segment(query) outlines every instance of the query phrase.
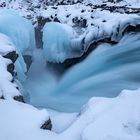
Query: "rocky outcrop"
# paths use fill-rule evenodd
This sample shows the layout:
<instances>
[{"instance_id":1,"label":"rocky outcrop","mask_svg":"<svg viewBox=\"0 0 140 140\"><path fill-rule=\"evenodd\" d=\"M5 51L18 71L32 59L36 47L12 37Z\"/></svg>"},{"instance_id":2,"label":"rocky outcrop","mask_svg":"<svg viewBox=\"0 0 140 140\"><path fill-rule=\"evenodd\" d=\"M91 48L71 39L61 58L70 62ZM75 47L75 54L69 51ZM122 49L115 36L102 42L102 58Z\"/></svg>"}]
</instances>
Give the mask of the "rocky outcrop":
<instances>
[{"instance_id":1,"label":"rocky outcrop","mask_svg":"<svg viewBox=\"0 0 140 140\"><path fill-rule=\"evenodd\" d=\"M46 130L51 130L52 129L52 125L50 117L49 120L45 121L45 123L39 128Z\"/></svg>"},{"instance_id":2,"label":"rocky outcrop","mask_svg":"<svg viewBox=\"0 0 140 140\"><path fill-rule=\"evenodd\" d=\"M140 13L140 8L136 8L125 6L119 6L113 5L111 6L110 4L110 6L105 3L103 4L98 5L94 5L90 3L91 4L88 4L86 5L92 7L90 8L94 10L95 9L100 8L102 10L107 10L111 12L125 13L128 14L136 14ZM91 12L93 12L92 10Z\"/></svg>"},{"instance_id":3,"label":"rocky outcrop","mask_svg":"<svg viewBox=\"0 0 140 140\"><path fill-rule=\"evenodd\" d=\"M15 51L11 51L13 52L10 52L4 55L3 57L6 58L10 59L13 63L17 60L18 56L17 52Z\"/></svg>"},{"instance_id":4,"label":"rocky outcrop","mask_svg":"<svg viewBox=\"0 0 140 140\"><path fill-rule=\"evenodd\" d=\"M14 96L13 99L20 102L25 103L23 96L19 95L20 96Z\"/></svg>"},{"instance_id":5,"label":"rocky outcrop","mask_svg":"<svg viewBox=\"0 0 140 140\"><path fill-rule=\"evenodd\" d=\"M0 99L4 99L4 98L3 94L0 98Z\"/></svg>"},{"instance_id":6,"label":"rocky outcrop","mask_svg":"<svg viewBox=\"0 0 140 140\"><path fill-rule=\"evenodd\" d=\"M13 78L11 81L12 83L16 83L15 82L16 73L14 64L18 57L18 55L16 51L13 51L9 52L7 54L3 55L3 57L11 60L11 63L7 65L7 70L10 74L11 72L11 74ZM24 99L22 95L17 95L13 97L14 100L25 103ZM5 99L4 95L3 94L0 98L1 99ZM19 88L17 84L16 87L17 85L16 89L19 90Z\"/></svg>"},{"instance_id":7,"label":"rocky outcrop","mask_svg":"<svg viewBox=\"0 0 140 140\"><path fill-rule=\"evenodd\" d=\"M11 64L7 65L7 71L11 73L14 78L15 75L14 69L15 67L13 63L9 63Z\"/></svg>"}]
</instances>

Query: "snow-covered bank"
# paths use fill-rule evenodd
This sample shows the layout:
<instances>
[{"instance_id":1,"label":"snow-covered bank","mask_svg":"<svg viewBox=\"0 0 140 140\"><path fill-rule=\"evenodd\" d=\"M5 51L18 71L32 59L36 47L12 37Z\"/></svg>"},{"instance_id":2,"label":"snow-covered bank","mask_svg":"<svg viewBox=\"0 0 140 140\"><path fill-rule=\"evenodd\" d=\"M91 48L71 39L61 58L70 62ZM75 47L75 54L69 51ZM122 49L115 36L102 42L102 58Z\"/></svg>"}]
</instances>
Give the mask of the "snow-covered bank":
<instances>
[{"instance_id":1,"label":"snow-covered bank","mask_svg":"<svg viewBox=\"0 0 140 140\"><path fill-rule=\"evenodd\" d=\"M25 104L19 102L25 102L24 101L22 93L20 89L20 85L17 79L16 78L16 72L15 63L17 60L18 56L20 52L18 52L18 51L23 48L16 48L11 37L7 36L4 34L0 33L0 139L3 140L13 140L18 139L23 140L28 139L26 140L33 139L37 139L35 140L43 139L47 137L46 133L43 129L51 129L51 122L49 118L49 116L46 110L40 110L35 108L30 105ZM11 34L15 39L15 40L21 37L22 35L17 36L12 32L12 34ZM21 31L20 30L20 29L16 28L15 32ZM8 29L7 34L11 31L13 31L12 28L9 31ZM5 15L1 15L0 20L5 21L1 19L1 17ZM3 30L8 28L4 27L6 28L2 28ZM20 38L18 41L20 42Z\"/></svg>"},{"instance_id":2,"label":"snow-covered bank","mask_svg":"<svg viewBox=\"0 0 140 140\"><path fill-rule=\"evenodd\" d=\"M57 130L65 126L68 121L70 121L70 118L73 120L72 123L67 126L65 130L58 134L54 132L48 131L44 131L39 129L40 125L47 116L47 114L45 110L40 111L28 105L24 105L24 104L13 101L4 101L0 100L0 111L1 115L0 124L0 132L2 132L0 136L1 140L16 140L14 139L27 140L31 139L38 140L42 139L57 140L93 140L93 138L96 140L118 140L116 139L125 140L139 140L140 138L139 126L140 122L139 115L140 117L140 90L136 90L132 91L124 90L118 97L114 98L103 98L99 97L93 98L86 104L76 119L72 119L74 117L73 114L59 115L63 117L53 117L58 120L54 124ZM56 125L60 123L60 126ZM63 119L65 119L65 123Z\"/></svg>"},{"instance_id":3,"label":"snow-covered bank","mask_svg":"<svg viewBox=\"0 0 140 140\"><path fill-rule=\"evenodd\" d=\"M7 54L12 52L15 51L15 47L14 45L8 36L5 35L0 33L0 98L11 99L15 97L16 96L20 96L21 94L17 89L18 85L15 82L12 75L14 72L14 65L13 63L15 62L12 62L12 57L11 59L9 58L4 58Z\"/></svg>"},{"instance_id":4,"label":"snow-covered bank","mask_svg":"<svg viewBox=\"0 0 140 140\"><path fill-rule=\"evenodd\" d=\"M48 137L49 133L49 130L48 132L40 129L41 125L47 120L49 119L49 116L46 110L39 110L29 105L14 101L15 100L1 100L0 98L0 139L3 140L17 140L15 139L22 140L32 140L30 139L37 140L45 139ZM53 135L53 132L52 133Z\"/></svg>"},{"instance_id":5,"label":"snow-covered bank","mask_svg":"<svg viewBox=\"0 0 140 140\"><path fill-rule=\"evenodd\" d=\"M139 140L140 138L139 126L140 122L139 116L140 116L139 110L140 108L139 99L140 101L140 90L130 91L124 90L118 97L110 99L106 98L92 98L84 108L80 115L77 119L68 129L58 136L57 140L67 139L68 140L94 140L92 139L99 140L114 140L118 139L123 140Z\"/></svg>"}]
</instances>

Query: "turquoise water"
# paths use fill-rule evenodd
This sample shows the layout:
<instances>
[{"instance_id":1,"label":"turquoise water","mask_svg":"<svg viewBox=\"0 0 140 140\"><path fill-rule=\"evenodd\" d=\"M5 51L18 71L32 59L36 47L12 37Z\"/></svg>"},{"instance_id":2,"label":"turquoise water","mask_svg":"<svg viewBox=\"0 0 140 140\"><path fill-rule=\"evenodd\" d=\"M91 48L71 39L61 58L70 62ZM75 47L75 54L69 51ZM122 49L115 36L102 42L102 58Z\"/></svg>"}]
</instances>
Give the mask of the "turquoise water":
<instances>
[{"instance_id":1,"label":"turquoise water","mask_svg":"<svg viewBox=\"0 0 140 140\"><path fill-rule=\"evenodd\" d=\"M97 49L93 52L82 62L74 66L67 72L62 76L60 81L56 80L55 76L47 71L47 67L43 67L39 68L40 70L46 68L45 72L41 73L42 77L40 76L39 71L34 72L32 67L31 68L25 86L29 93L30 97L30 103L36 106L49 107L61 111L68 112L72 112L79 111L84 104L93 96L100 97L98 96L105 97L114 97L118 95L122 89L135 89L140 87L140 34L130 34L132 35L127 35L121 40L119 44L112 46L105 44L100 45ZM33 74L37 75L38 72L38 76L34 77ZM39 58L38 61L42 61Z\"/></svg>"}]
</instances>

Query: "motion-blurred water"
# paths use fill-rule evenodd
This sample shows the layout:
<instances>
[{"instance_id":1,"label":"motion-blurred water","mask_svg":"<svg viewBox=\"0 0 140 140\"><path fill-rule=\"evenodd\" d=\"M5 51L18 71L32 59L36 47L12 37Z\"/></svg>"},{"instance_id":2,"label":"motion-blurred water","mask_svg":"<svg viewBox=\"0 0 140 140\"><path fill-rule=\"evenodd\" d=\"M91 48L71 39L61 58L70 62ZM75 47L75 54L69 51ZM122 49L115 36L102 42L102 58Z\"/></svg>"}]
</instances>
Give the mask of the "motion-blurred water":
<instances>
[{"instance_id":1,"label":"motion-blurred water","mask_svg":"<svg viewBox=\"0 0 140 140\"><path fill-rule=\"evenodd\" d=\"M47 91L47 88L42 86L41 91L35 94L35 89L42 85L35 83L36 87L34 86L30 88L29 92L32 97L31 103L38 106L49 107L60 111L71 112L79 111L82 106L93 96L111 97L115 97L119 94L121 90L126 89L136 89L140 87L140 34L130 34L123 37L122 39L117 45L111 46L108 44L102 44L94 51L82 62L72 67L69 71L65 73L62 78L56 85L52 87L52 89ZM28 80L26 85L30 84L33 80ZM44 80L45 85L47 86L47 81ZM29 85L25 87L29 90Z\"/></svg>"}]
</instances>

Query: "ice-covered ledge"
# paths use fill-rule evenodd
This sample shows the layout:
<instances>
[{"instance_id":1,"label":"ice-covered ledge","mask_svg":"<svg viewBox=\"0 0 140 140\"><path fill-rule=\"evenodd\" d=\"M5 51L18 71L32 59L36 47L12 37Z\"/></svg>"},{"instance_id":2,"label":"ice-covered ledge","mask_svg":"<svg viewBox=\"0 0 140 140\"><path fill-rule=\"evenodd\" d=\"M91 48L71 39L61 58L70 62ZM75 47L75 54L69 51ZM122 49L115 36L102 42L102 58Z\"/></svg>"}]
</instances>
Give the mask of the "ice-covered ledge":
<instances>
[{"instance_id":1,"label":"ice-covered ledge","mask_svg":"<svg viewBox=\"0 0 140 140\"><path fill-rule=\"evenodd\" d=\"M69 25L69 21L65 24L57 22L50 22L45 24L43 31L43 46L44 52L46 59L46 61L54 63L62 63L69 59L82 57L85 58L85 56L89 54L89 50L91 51L95 49L98 45L99 44L104 43L115 44L119 42L123 36L127 33L127 34L131 32L140 32L140 16L135 14L128 15L130 14L111 13L105 10L103 11L97 10L92 14L92 18L87 19L89 15L87 14L84 19L85 19L87 23L85 28L79 27L80 25L76 25L76 27L73 25ZM80 23L77 16L77 20L75 19L73 24L75 24L75 22L79 22L78 24L81 24Z\"/></svg>"}]
</instances>

